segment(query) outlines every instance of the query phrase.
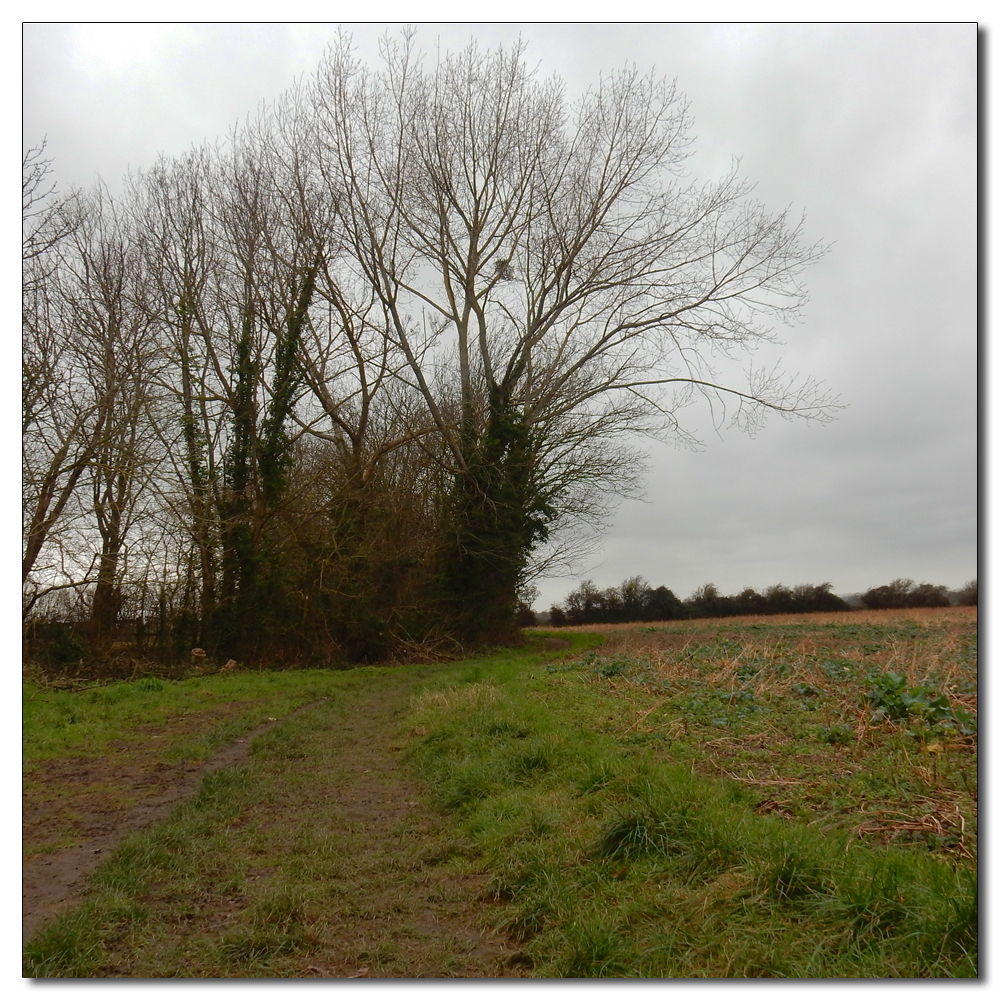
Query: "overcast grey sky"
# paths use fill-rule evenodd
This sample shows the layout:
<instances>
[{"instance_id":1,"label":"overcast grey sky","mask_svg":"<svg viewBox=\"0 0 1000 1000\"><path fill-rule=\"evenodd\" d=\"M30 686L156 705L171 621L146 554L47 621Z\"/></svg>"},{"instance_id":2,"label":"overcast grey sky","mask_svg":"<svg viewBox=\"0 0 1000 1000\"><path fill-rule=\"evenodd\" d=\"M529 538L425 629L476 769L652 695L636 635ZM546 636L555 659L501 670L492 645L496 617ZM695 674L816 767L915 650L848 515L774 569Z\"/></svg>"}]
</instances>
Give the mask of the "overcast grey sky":
<instances>
[{"instance_id":1,"label":"overcast grey sky","mask_svg":"<svg viewBox=\"0 0 1000 1000\"><path fill-rule=\"evenodd\" d=\"M976 574L976 288L976 29L974 24L724 25L722 24L420 24L417 37L424 48L465 46L473 35L484 47L524 38L541 73L562 75L571 95L627 61L675 79L691 103L697 139L691 170L706 179L724 172L734 155L768 207L806 209L809 238L831 241L834 248L806 276L812 295L803 324L778 331L782 346L760 357L781 357L786 369L823 379L848 405L831 425L774 420L753 440L733 430L717 435L707 414L692 410L690 420L706 447L693 453L650 442L645 500L623 502L597 551L573 578L542 580L539 608L561 598L584 576L604 587L637 573L684 596L710 581L726 592L778 584L831 582L838 593L851 593L902 576L957 587ZM113 189L126 170L149 167L160 152L178 154L194 144L225 137L228 126L315 68L336 24L59 24L24 26L24 142L30 146L46 136L60 187L89 186L99 176ZM397 25L345 25L362 54L375 59L379 34Z\"/></svg>"}]
</instances>

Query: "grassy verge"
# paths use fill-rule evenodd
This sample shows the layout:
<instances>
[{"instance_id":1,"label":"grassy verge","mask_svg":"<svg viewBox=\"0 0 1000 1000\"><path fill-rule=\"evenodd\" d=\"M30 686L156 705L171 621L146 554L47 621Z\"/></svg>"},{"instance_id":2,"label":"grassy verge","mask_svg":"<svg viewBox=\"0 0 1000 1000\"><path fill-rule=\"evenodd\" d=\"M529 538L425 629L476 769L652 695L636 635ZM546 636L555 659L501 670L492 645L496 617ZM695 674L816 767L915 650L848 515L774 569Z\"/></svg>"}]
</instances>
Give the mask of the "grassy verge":
<instances>
[{"instance_id":1,"label":"grassy verge","mask_svg":"<svg viewBox=\"0 0 1000 1000\"><path fill-rule=\"evenodd\" d=\"M422 695L413 704L413 720L427 733L411 751L423 775L479 848L496 896L505 901L504 924L524 941L520 960L542 977L967 977L976 976L975 749L970 698L975 679L974 629L896 624L832 626L675 627L621 632L598 651L531 672L482 674L472 683Z\"/></svg>"}]
</instances>

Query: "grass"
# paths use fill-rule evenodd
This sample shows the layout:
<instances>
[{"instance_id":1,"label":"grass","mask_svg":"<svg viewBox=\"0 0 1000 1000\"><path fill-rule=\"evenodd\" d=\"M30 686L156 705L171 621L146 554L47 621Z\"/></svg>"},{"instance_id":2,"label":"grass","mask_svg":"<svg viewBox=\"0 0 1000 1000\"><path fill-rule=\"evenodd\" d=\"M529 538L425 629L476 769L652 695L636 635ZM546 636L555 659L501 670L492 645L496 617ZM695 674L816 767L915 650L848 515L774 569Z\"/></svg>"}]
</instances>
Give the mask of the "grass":
<instances>
[{"instance_id":1,"label":"grass","mask_svg":"<svg viewBox=\"0 0 1000 1000\"><path fill-rule=\"evenodd\" d=\"M132 739L145 727L151 730L149 737L164 740L159 749L164 759L205 760L214 749L271 718L278 717L341 686L336 673L320 670L277 672L238 672L194 677L176 682L151 677L130 681L84 684L72 690L52 685L37 677L23 684L24 759L26 763L82 755L93 756L107 751L112 743Z\"/></svg>"},{"instance_id":2,"label":"grass","mask_svg":"<svg viewBox=\"0 0 1000 1000\"><path fill-rule=\"evenodd\" d=\"M398 761L403 743L399 728L409 695L435 668L371 668L328 675L325 698L257 738L245 763L205 776L199 793L158 826L128 838L91 877L79 906L51 920L24 948L24 975L31 977L86 978L296 978L326 976L492 975L494 952L484 948L479 935L483 905L462 852L464 842L440 814L419 805L420 790ZM302 675L303 697L317 694Z\"/></svg>"},{"instance_id":3,"label":"grass","mask_svg":"<svg viewBox=\"0 0 1000 1000\"><path fill-rule=\"evenodd\" d=\"M536 633L524 649L437 667L221 677L215 696L249 703L243 722L326 697L258 739L246 764L207 777L199 794L156 828L130 838L95 873L80 906L52 922L25 947L25 975L49 977L303 977L311 975L740 978L948 978L977 976L976 628L973 616L882 617L670 624L609 630L607 639L563 629L571 649L547 651ZM74 714L111 748L133 724L165 726L207 691L186 681L116 695L132 723L107 719L107 706L85 691L38 714L39 721ZM508 944L502 967L485 953L469 926L493 927ZM29 730L28 743L53 754L69 723ZM894 698L907 708L880 713L880 701ZM74 734L61 753L82 752Z\"/></svg>"},{"instance_id":4,"label":"grass","mask_svg":"<svg viewBox=\"0 0 1000 1000\"><path fill-rule=\"evenodd\" d=\"M195 677L174 681L149 677L127 682L83 684L67 690L36 675L25 680L23 697L24 823L23 848L26 859L84 842L96 821L135 806L183 773L185 768L206 762L216 750L268 722L337 691L341 697L356 684L354 672L307 670L276 672L239 672Z\"/></svg>"},{"instance_id":5,"label":"grass","mask_svg":"<svg viewBox=\"0 0 1000 1000\"><path fill-rule=\"evenodd\" d=\"M421 697L413 704L413 718L427 733L412 752L421 772L481 850L495 896L505 902L505 926L523 939L524 961L540 976L884 978L975 977L978 900L976 875L975 622L911 621L684 624L613 631L608 643L579 658L552 662L542 670ZM871 677L905 672L912 684L945 699L953 713L920 713L934 698L913 699L912 714L894 721L879 715Z\"/></svg>"}]
</instances>

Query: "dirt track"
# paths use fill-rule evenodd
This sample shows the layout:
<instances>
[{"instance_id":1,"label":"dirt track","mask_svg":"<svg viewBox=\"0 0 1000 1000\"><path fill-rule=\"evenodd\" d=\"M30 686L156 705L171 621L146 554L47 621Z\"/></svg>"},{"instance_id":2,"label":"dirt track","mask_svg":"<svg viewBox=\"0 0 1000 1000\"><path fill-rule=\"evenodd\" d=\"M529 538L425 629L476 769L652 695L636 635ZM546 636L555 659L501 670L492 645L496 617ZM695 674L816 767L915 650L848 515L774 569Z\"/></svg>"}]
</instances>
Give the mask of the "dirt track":
<instances>
[{"instance_id":1,"label":"dirt track","mask_svg":"<svg viewBox=\"0 0 1000 1000\"><path fill-rule=\"evenodd\" d=\"M67 826L67 804L73 813L72 826L86 837L84 843L25 860L22 875L22 923L24 940L30 938L46 921L76 901L87 875L129 834L148 827L166 818L176 805L193 795L205 775L240 763L245 758L254 739L279 724L275 721L266 723L216 752L204 765L177 764L172 766L143 760L120 765L101 759L75 759L50 761L32 768L32 778L43 787L57 785L76 789L68 802L61 796L53 800L36 795L25 801L22 826L36 835ZM91 791L112 784L127 785L142 801L128 810L114 809Z\"/></svg>"},{"instance_id":2,"label":"dirt track","mask_svg":"<svg viewBox=\"0 0 1000 1000\"><path fill-rule=\"evenodd\" d=\"M482 877L457 873L439 858L448 841L447 821L422 799L423 791L402 762L402 743L391 739L412 687L404 683L343 709L312 703L293 714L315 708L317 724L309 726L310 765L317 777L308 792L299 792L293 780L275 803L254 808L255 819L263 824L320 823L342 830L344 857L349 859L348 897L330 910L326 944L301 957L297 978L395 977L508 977L526 973L517 963L515 943L487 929L491 904L484 900ZM205 774L241 763L255 738L280 724L273 721L218 751L206 765L169 765L149 759L78 759L48 762L32 768L32 806L23 817L35 843L69 828L83 844L29 858L24 864L23 925L26 940L50 918L77 901L88 876L125 836L163 820L177 804L194 794ZM144 976L135 957L110 965L99 974L110 978ZM128 808L114 808L104 789L116 782L139 801ZM234 915L226 903L211 918L215 928L224 926Z\"/></svg>"}]
</instances>

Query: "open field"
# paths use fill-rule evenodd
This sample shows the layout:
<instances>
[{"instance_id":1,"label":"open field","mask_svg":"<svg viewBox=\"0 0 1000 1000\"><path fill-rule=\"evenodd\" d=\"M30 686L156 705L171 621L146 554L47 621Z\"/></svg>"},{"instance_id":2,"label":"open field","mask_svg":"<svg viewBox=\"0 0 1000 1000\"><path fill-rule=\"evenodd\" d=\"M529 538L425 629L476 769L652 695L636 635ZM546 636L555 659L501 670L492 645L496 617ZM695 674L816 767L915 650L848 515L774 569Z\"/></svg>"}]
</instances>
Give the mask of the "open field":
<instances>
[{"instance_id":1,"label":"open field","mask_svg":"<svg viewBox=\"0 0 1000 1000\"><path fill-rule=\"evenodd\" d=\"M723 619L715 618L691 619L637 624L631 623L572 626L564 626L557 631L591 632L634 631L641 628L714 627L721 625L776 625L799 624L856 625L890 625L903 621L932 625L960 625L977 622L978 611L976 607L957 606L949 608L921 608L890 610L859 610L761 616L736 616ZM548 627L540 626L533 631L547 631Z\"/></svg>"},{"instance_id":2,"label":"open field","mask_svg":"<svg viewBox=\"0 0 1000 1000\"><path fill-rule=\"evenodd\" d=\"M74 692L27 686L27 801L42 787L58 806L26 840L29 865L88 844L87 815L124 815L144 793L134 774L200 766L236 738L247 739L242 758L202 778L199 791L160 823L109 850L67 910L28 941L25 970L31 976L160 977L473 976L815 978L974 977L977 973L977 628L974 608L664 623L531 633L526 648L472 661L408 668L249 674L175 682L142 682ZM103 777L89 784L74 766Z\"/></svg>"},{"instance_id":3,"label":"open field","mask_svg":"<svg viewBox=\"0 0 1000 1000\"><path fill-rule=\"evenodd\" d=\"M688 761L697 770L775 792L766 807L884 841L946 842L961 855L974 840L976 807L977 609L955 608L718 619L636 626L601 626L609 638L591 664L623 703L633 705L636 719L627 727L629 739L649 741L665 759ZM948 701L937 713L929 706L935 695ZM900 701L916 689L908 711ZM884 678L895 675L906 683L886 684ZM871 701L873 688L888 706Z\"/></svg>"}]
</instances>

